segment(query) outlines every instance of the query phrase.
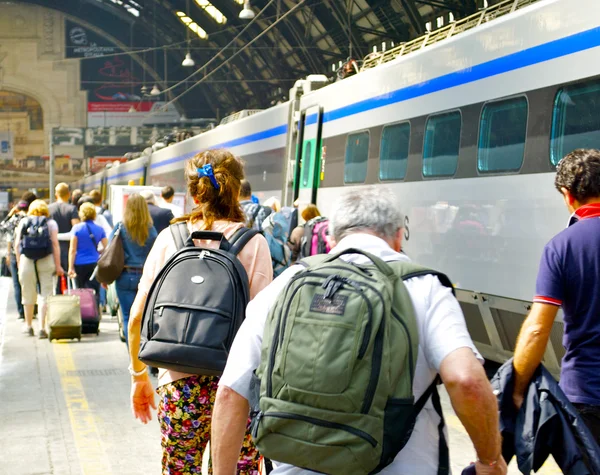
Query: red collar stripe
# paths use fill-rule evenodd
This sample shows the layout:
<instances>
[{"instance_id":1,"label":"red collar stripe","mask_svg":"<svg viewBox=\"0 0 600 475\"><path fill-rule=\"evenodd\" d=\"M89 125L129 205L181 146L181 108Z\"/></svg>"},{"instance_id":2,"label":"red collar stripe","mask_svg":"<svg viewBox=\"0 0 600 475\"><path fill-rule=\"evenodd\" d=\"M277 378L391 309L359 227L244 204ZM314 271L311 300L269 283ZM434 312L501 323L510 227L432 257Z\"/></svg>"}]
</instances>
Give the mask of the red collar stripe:
<instances>
[{"instance_id":1,"label":"red collar stripe","mask_svg":"<svg viewBox=\"0 0 600 475\"><path fill-rule=\"evenodd\" d=\"M533 300L533 302L548 304L557 305L555 306L560 306L562 305L562 301L558 299L550 298L552 297L540 296L535 296Z\"/></svg>"}]
</instances>

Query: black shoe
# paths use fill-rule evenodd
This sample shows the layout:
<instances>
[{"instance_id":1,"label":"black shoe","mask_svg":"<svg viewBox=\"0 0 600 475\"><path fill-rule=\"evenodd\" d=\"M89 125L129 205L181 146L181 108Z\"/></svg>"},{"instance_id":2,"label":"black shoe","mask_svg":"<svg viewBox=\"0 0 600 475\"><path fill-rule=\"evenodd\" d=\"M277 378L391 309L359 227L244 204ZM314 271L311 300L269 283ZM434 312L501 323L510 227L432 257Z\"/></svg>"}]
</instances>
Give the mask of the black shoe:
<instances>
[{"instance_id":1,"label":"black shoe","mask_svg":"<svg viewBox=\"0 0 600 475\"><path fill-rule=\"evenodd\" d=\"M26 319L25 318L24 314L19 314L18 319L22 320Z\"/></svg>"},{"instance_id":2,"label":"black shoe","mask_svg":"<svg viewBox=\"0 0 600 475\"><path fill-rule=\"evenodd\" d=\"M150 367L150 374L156 377L158 376L158 368L154 367Z\"/></svg>"}]
</instances>

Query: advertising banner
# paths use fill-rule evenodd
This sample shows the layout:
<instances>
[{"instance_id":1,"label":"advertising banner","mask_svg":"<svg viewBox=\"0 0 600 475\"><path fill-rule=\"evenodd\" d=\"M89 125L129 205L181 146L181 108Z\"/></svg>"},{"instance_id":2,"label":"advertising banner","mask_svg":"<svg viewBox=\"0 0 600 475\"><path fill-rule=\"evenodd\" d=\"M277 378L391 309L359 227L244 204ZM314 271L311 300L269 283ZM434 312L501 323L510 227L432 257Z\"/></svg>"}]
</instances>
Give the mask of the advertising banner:
<instances>
[{"instance_id":1,"label":"advertising banner","mask_svg":"<svg viewBox=\"0 0 600 475\"><path fill-rule=\"evenodd\" d=\"M142 86L143 70L141 65L137 63L131 55L123 54L123 50L102 36L70 20L66 20L65 25L66 57L71 58L81 58L81 89L88 92L88 127L102 127L123 126L132 127L153 124L178 123L180 116L174 106L169 106L157 101L155 96L142 96L140 90Z\"/></svg>"},{"instance_id":2,"label":"advertising banner","mask_svg":"<svg viewBox=\"0 0 600 475\"><path fill-rule=\"evenodd\" d=\"M0 160L8 160L12 161L14 157L14 143L13 136L12 132L8 131L0 131Z\"/></svg>"}]
</instances>

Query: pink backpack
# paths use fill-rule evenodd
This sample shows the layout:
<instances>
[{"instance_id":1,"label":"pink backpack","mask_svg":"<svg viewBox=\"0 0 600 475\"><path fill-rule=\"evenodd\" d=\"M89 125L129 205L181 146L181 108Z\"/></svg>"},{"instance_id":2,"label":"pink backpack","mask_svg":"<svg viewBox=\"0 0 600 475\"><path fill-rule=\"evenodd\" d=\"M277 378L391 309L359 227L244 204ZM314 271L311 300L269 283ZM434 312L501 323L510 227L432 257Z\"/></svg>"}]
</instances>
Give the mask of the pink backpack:
<instances>
[{"instance_id":1,"label":"pink backpack","mask_svg":"<svg viewBox=\"0 0 600 475\"><path fill-rule=\"evenodd\" d=\"M329 234L328 230L329 222L327 218L321 217L317 217L305 223L304 234L301 245L301 251L300 255L302 258L318 254L325 254L330 251Z\"/></svg>"}]
</instances>

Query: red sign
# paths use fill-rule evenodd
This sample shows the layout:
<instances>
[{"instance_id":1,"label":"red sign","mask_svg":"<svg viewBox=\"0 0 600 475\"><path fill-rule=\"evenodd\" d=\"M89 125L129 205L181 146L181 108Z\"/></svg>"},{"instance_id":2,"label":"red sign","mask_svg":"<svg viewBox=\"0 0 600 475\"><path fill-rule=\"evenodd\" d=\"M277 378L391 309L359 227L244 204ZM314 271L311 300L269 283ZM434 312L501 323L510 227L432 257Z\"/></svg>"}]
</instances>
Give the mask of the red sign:
<instances>
[{"instance_id":1,"label":"red sign","mask_svg":"<svg viewBox=\"0 0 600 475\"><path fill-rule=\"evenodd\" d=\"M88 112L121 112L128 113L132 106L137 112L150 112L155 102L148 101L138 102L124 101L115 101L111 102L88 102Z\"/></svg>"},{"instance_id":2,"label":"red sign","mask_svg":"<svg viewBox=\"0 0 600 475\"><path fill-rule=\"evenodd\" d=\"M69 159L71 158L70 155L66 155L62 154L64 155L55 155L55 159ZM42 155L40 158L44 160L49 160L49 155Z\"/></svg>"},{"instance_id":3,"label":"red sign","mask_svg":"<svg viewBox=\"0 0 600 475\"><path fill-rule=\"evenodd\" d=\"M123 163L127 162L127 159L122 157L91 157L90 160L90 170L93 174L105 168L108 163L112 163L116 162Z\"/></svg>"}]
</instances>

